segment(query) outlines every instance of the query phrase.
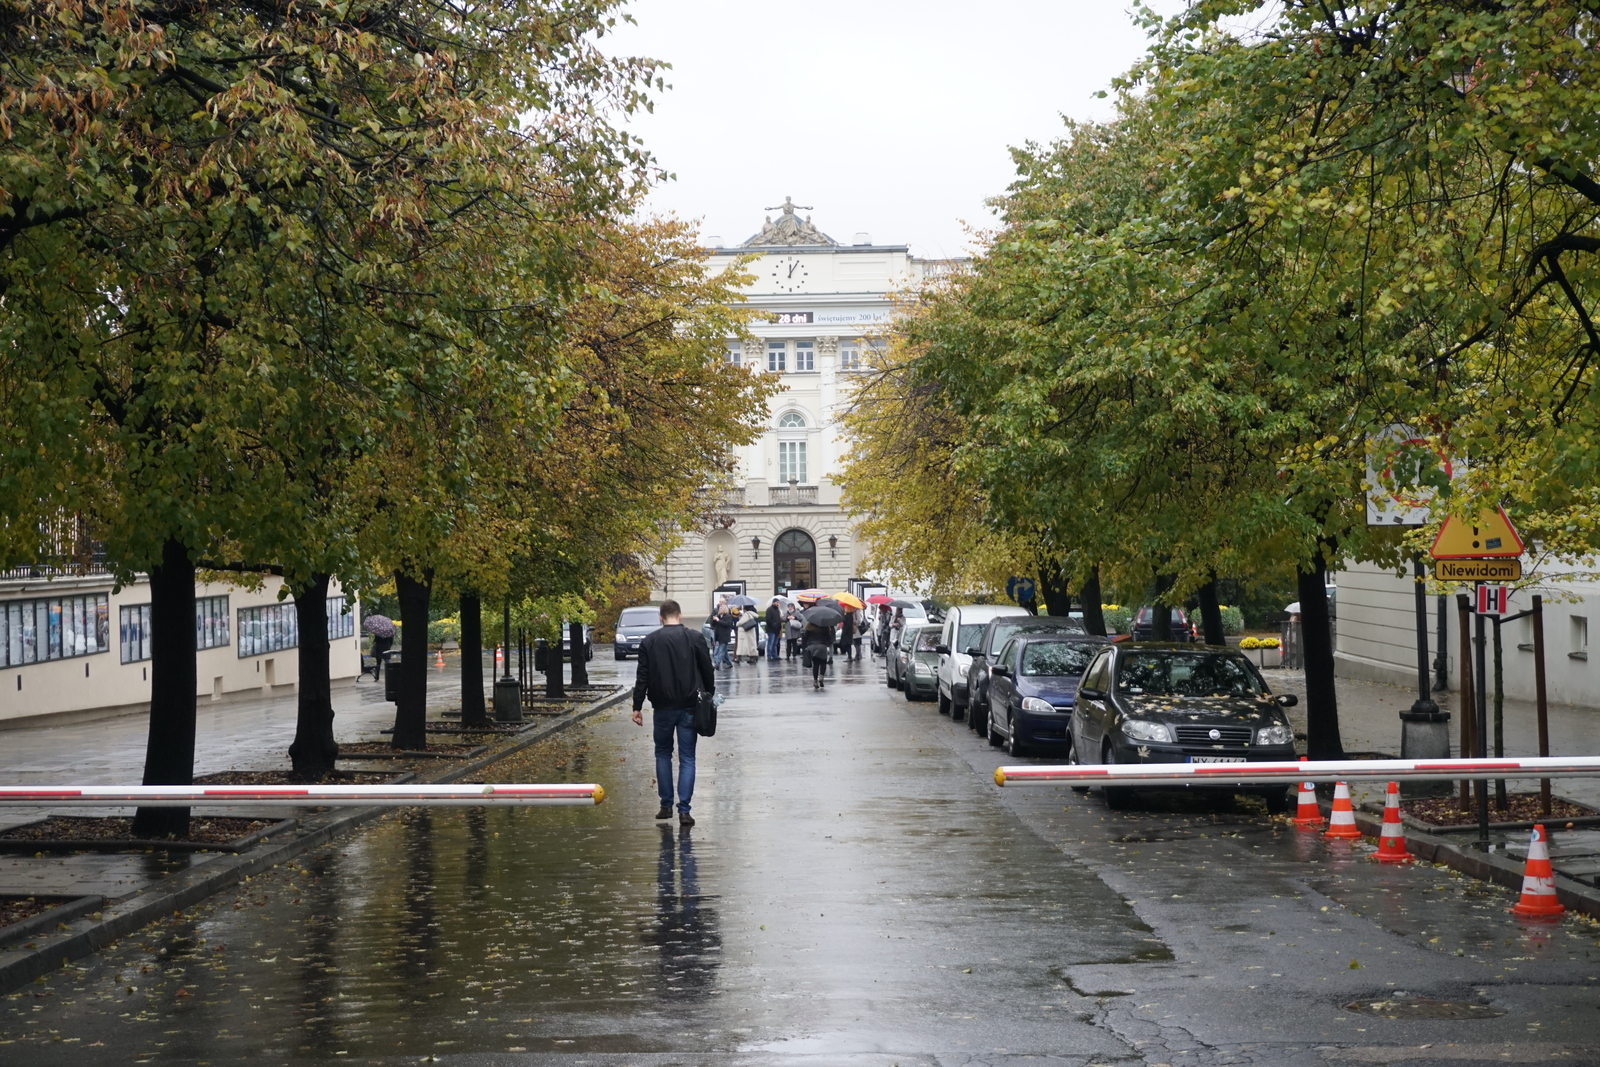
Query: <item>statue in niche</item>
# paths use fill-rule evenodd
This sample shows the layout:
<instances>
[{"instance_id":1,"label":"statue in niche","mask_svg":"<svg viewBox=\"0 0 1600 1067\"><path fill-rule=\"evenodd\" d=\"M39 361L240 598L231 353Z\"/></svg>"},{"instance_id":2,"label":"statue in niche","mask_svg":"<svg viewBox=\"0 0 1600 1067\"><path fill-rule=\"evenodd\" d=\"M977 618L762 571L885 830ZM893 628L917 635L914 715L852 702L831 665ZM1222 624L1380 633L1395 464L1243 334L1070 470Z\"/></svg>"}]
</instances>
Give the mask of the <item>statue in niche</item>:
<instances>
[{"instance_id":1,"label":"statue in niche","mask_svg":"<svg viewBox=\"0 0 1600 1067\"><path fill-rule=\"evenodd\" d=\"M731 572L732 560L724 548L719 546L715 555L713 566L717 585L725 584L729 579Z\"/></svg>"}]
</instances>

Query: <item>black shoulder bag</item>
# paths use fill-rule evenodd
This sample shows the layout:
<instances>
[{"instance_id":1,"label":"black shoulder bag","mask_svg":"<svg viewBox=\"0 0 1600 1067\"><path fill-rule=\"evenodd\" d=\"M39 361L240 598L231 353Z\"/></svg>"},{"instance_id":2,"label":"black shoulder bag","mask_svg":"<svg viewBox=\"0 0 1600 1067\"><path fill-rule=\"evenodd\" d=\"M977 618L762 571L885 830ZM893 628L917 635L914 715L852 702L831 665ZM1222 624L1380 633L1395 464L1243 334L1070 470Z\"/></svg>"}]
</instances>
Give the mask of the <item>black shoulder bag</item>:
<instances>
[{"instance_id":1,"label":"black shoulder bag","mask_svg":"<svg viewBox=\"0 0 1600 1067\"><path fill-rule=\"evenodd\" d=\"M707 737L714 736L716 729L717 709L714 699L714 694L698 691L694 713L694 726L697 735Z\"/></svg>"}]
</instances>

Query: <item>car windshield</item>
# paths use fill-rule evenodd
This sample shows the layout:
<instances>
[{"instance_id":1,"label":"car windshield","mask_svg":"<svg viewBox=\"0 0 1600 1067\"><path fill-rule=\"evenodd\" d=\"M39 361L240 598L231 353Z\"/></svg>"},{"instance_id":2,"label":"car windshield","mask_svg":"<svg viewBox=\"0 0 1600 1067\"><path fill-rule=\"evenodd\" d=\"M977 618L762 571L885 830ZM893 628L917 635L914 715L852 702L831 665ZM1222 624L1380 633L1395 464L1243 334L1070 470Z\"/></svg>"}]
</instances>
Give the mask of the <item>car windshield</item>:
<instances>
[{"instance_id":1,"label":"car windshield","mask_svg":"<svg viewBox=\"0 0 1600 1067\"><path fill-rule=\"evenodd\" d=\"M959 626L957 630L957 638L956 645L953 651L965 653L967 649L976 645L982 640L982 634L986 624L969 624Z\"/></svg>"},{"instance_id":2,"label":"car windshield","mask_svg":"<svg viewBox=\"0 0 1600 1067\"><path fill-rule=\"evenodd\" d=\"M648 608L644 609L626 609L621 615L618 626L642 626L655 624L659 619L659 614L656 609Z\"/></svg>"},{"instance_id":3,"label":"car windshield","mask_svg":"<svg viewBox=\"0 0 1600 1067\"><path fill-rule=\"evenodd\" d=\"M930 652L935 650L939 644L939 628L928 628L919 633L916 640L915 651L922 652Z\"/></svg>"},{"instance_id":4,"label":"car windshield","mask_svg":"<svg viewBox=\"0 0 1600 1067\"><path fill-rule=\"evenodd\" d=\"M924 631L920 628L915 626L907 626L901 635L900 644L901 648L907 650L911 649L918 635Z\"/></svg>"},{"instance_id":5,"label":"car windshield","mask_svg":"<svg viewBox=\"0 0 1600 1067\"><path fill-rule=\"evenodd\" d=\"M1021 672L1023 676L1080 676L1087 666L1096 649L1093 645L1061 642L1033 642L1026 645L1022 653Z\"/></svg>"},{"instance_id":6,"label":"car windshield","mask_svg":"<svg viewBox=\"0 0 1600 1067\"><path fill-rule=\"evenodd\" d=\"M1020 618L1009 618L995 622L989 647L990 651L1000 648L1008 638L1019 633L1084 632L1084 627L1080 621L1067 618L1052 617L1036 618L1024 617Z\"/></svg>"},{"instance_id":7,"label":"car windshield","mask_svg":"<svg viewBox=\"0 0 1600 1067\"><path fill-rule=\"evenodd\" d=\"M1120 664L1117 676L1118 691L1151 695L1215 696L1253 696L1265 691L1240 655L1225 653L1141 652L1127 655Z\"/></svg>"}]
</instances>

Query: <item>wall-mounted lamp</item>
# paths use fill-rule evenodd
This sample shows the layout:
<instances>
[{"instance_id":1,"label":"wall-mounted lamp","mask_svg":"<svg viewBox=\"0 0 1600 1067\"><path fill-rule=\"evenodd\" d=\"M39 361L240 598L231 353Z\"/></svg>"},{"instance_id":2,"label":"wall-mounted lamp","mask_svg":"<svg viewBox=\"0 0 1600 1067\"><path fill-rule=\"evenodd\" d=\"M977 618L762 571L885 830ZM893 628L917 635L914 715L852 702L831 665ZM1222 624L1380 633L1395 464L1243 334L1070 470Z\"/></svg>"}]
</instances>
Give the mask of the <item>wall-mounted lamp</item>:
<instances>
[{"instance_id":1,"label":"wall-mounted lamp","mask_svg":"<svg viewBox=\"0 0 1600 1067\"><path fill-rule=\"evenodd\" d=\"M753 554L759 554L761 540L759 536L753 536L751 539Z\"/></svg>"},{"instance_id":2,"label":"wall-mounted lamp","mask_svg":"<svg viewBox=\"0 0 1600 1067\"><path fill-rule=\"evenodd\" d=\"M830 548L830 555L836 556L836 550L838 542L838 537L835 535L830 535L828 541Z\"/></svg>"}]
</instances>

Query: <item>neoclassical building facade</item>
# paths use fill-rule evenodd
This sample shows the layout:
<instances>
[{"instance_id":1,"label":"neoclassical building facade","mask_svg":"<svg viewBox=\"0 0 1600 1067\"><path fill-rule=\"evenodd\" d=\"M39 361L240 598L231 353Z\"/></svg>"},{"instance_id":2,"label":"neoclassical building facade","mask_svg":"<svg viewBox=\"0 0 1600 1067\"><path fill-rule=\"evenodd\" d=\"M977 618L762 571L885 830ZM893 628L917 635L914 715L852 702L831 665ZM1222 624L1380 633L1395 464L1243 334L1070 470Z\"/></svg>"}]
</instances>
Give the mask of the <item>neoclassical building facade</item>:
<instances>
[{"instance_id":1,"label":"neoclassical building facade","mask_svg":"<svg viewBox=\"0 0 1600 1067\"><path fill-rule=\"evenodd\" d=\"M728 341L728 359L780 378L782 389L770 400L765 433L757 442L740 450L736 488L709 528L689 536L656 569L655 598L677 598L691 615L710 610L717 587L736 581L758 600L786 590L814 587L841 591L849 578L861 576L866 551L841 506L835 475L848 448L837 422L865 353L893 317L892 295L959 266L951 261L918 259L903 245L874 245L867 233L857 233L848 245L822 232L788 199L754 236L733 247L711 237L712 269L720 269L741 256L756 256L746 269L756 278L746 291L749 304L765 313L752 326L755 342Z\"/></svg>"}]
</instances>

